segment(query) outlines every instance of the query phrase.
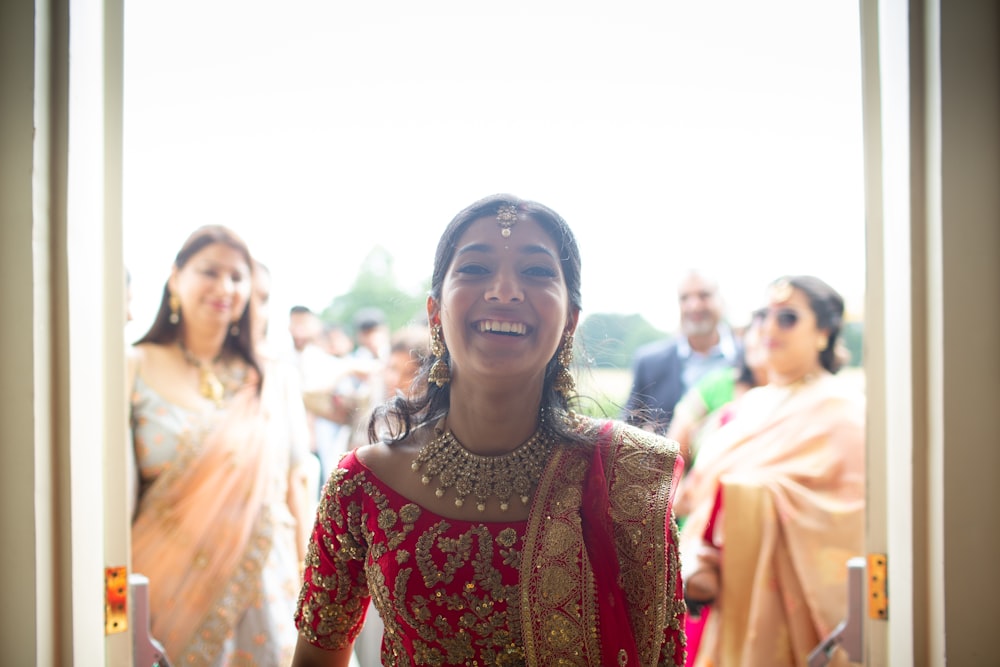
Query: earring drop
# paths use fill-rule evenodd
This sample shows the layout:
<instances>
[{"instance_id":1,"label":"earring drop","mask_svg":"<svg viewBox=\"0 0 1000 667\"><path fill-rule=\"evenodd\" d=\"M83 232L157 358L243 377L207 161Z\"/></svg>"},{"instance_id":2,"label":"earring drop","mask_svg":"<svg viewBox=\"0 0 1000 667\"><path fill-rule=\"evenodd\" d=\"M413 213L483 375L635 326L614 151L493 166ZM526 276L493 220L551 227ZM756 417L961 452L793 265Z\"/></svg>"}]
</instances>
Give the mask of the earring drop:
<instances>
[{"instance_id":1,"label":"earring drop","mask_svg":"<svg viewBox=\"0 0 1000 667\"><path fill-rule=\"evenodd\" d=\"M169 322L174 325L178 324L180 320L180 301L179 297L172 293L171 293L168 300L170 309Z\"/></svg>"},{"instance_id":2,"label":"earring drop","mask_svg":"<svg viewBox=\"0 0 1000 667\"><path fill-rule=\"evenodd\" d=\"M428 382L435 385L439 388L450 382L450 369L445 358L447 351L443 338L442 330L440 324L434 324L431 328L431 332L430 351L436 358L431 367L428 377Z\"/></svg>"},{"instance_id":3,"label":"earring drop","mask_svg":"<svg viewBox=\"0 0 1000 667\"><path fill-rule=\"evenodd\" d=\"M564 336L557 354L556 376L552 386L554 390L568 400L576 391L574 378L570 372L569 367L573 359L573 354L574 338L572 333L566 332Z\"/></svg>"}]
</instances>

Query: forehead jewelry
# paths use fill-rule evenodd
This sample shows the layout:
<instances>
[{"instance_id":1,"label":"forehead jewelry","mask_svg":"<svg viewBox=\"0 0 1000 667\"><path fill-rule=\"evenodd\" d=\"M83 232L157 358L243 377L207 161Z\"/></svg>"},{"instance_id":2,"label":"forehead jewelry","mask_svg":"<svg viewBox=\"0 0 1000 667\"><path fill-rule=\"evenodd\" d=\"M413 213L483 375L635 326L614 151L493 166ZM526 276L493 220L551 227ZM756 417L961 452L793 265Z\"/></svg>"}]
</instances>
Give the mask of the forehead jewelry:
<instances>
[{"instance_id":1,"label":"forehead jewelry","mask_svg":"<svg viewBox=\"0 0 1000 667\"><path fill-rule=\"evenodd\" d=\"M787 302L792 295L793 287L790 282L784 279L781 279L773 284L770 290L770 295L771 300L777 303Z\"/></svg>"},{"instance_id":2,"label":"forehead jewelry","mask_svg":"<svg viewBox=\"0 0 1000 667\"><path fill-rule=\"evenodd\" d=\"M497 222L501 228L501 233L502 237L509 238L511 234L511 228L519 221L516 206L510 204L506 204L499 207L497 215Z\"/></svg>"}]
</instances>

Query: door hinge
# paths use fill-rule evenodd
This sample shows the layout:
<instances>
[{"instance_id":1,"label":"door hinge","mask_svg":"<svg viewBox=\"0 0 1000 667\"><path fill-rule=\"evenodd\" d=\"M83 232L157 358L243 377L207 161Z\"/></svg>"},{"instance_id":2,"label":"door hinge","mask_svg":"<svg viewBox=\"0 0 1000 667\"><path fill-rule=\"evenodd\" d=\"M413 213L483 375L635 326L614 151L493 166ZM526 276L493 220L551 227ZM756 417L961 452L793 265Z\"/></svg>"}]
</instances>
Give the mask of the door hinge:
<instances>
[{"instance_id":1,"label":"door hinge","mask_svg":"<svg viewBox=\"0 0 1000 667\"><path fill-rule=\"evenodd\" d=\"M105 634L107 635L125 632L128 628L127 603L127 567L122 566L118 567L105 567Z\"/></svg>"},{"instance_id":2,"label":"door hinge","mask_svg":"<svg viewBox=\"0 0 1000 667\"><path fill-rule=\"evenodd\" d=\"M888 620L887 574L887 556L883 554L867 554L868 605L869 618L880 620Z\"/></svg>"}]
</instances>

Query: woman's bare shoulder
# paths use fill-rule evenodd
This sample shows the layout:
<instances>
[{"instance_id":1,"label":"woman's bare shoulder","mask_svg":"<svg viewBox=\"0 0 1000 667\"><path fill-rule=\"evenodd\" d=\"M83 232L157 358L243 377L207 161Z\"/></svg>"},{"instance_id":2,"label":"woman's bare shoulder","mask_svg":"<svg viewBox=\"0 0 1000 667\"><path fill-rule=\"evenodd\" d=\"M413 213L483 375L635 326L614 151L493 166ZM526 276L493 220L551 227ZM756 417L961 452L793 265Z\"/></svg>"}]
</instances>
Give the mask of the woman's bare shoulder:
<instances>
[{"instance_id":1,"label":"woman's bare shoulder","mask_svg":"<svg viewBox=\"0 0 1000 667\"><path fill-rule=\"evenodd\" d=\"M125 357L128 386L131 388L134 384L136 376L140 369L146 367L149 363L148 358L151 353L151 348L157 347L150 343L133 344L127 347Z\"/></svg>"},{"instance_id":2,"label":"woman's bare shoulder","mask_svg":"<svg viewBox=\"0 0 1000 667\"><path fill-rule=\"evenodd\" d=\"M426 429L416 429L409 434L402 441L390 442L382 441L362 446L355 450L355 454L360 462L377 474L386 467L395 468L404 460L411 461L417 454L426 442Z\"/></svg>"},{"instance_id":3,"label":"woman's bare shoulder","mask_svg":"<svg viewBox=\"0 0 1000 667\"><path fill-rule=\"evenodd\" d=\"M415 480L419 483L419 478L412 469L413 462L421 449L426 443L433 429L428 427L417 427L402 440L390 443L383 441L363 446L354 451L359 462L387 485L405 494L413 489Z\"/></svg>"},{"instance_id":4,"label":"woman's bare shoulder","mask_svg":"<svg viewBox=\"0 0 1000 667\"><path fill-rule=\"evenodd\" d=\"M127 349L126 358L141 363L147 363L154 362L165 357L169 356L169 346L157 343L147 342L130 345Z\"/></svg>"}]
</instances>

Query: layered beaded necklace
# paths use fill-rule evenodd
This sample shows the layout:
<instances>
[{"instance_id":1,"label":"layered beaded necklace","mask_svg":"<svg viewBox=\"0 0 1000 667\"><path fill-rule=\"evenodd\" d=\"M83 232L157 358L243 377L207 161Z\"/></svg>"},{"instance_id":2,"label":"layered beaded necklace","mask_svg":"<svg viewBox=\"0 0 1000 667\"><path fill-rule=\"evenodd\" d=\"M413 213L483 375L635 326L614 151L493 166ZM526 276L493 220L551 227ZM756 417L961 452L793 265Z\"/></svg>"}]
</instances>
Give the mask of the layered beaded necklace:
<instances>
[{"instance_id":1,"label":"layered beaded necklace","mask_svg":"<svg viewBox=\"0 0 1000 667\"><path fill-rule=\"evenodd\" d=\"M553 439L541 420L538 428L530 438L511 452L497 456L484 456L469 452L442 421L435 426L435 438L423 447L411 465L413 471L421 473L421 482L427 486L437 477L436 497L442 498L449 489L454 488L456 507L462 507L469 494L475 497L477 510L484 513L488 499L498 499L501 511L508 511L512 495L516 494L525 506L529 503L531 490L538 483L553 447Z\"/></svg>"},{"instance_id":2,"label":"layered beaded necklace","mask_svg":"<svg viewBox=\"0 0 1000 667\"><path fill-rule=\"evenodd\" d=\"M222 359L222 351L209 363L203 362L195 357L185 346L182 340L178 339L178 345L187 363L195 367L199 372L199 394L213 401L218 408L222 405L226 392L226 387L214 370L214 366Z\"/></svg>"}]
</instances>

